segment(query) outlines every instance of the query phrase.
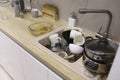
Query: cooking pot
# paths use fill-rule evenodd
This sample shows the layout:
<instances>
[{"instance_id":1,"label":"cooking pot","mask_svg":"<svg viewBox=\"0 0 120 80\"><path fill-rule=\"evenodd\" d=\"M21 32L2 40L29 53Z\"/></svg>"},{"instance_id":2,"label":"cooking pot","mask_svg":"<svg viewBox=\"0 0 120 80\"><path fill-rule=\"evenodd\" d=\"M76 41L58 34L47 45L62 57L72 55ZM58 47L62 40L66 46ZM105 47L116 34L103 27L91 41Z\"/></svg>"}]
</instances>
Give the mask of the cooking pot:
<instances>
[{"instance_id":1,"label":"cooking pot","mask_svg":"<svg viewBox=\"0 0 120 80\"><path fill-rule=\"evenodd\" d=\"M89 71L94 72L100 74L104 74L108 73L114 58L116 50L115 52L115 50L111 44L110 46L110 41L106 40L108 39L106 38L93 39L92 37L86 37L86 42L84 46L85 46L85 52L83 56L84 56L83 58L83 62L85 66Z\"/></svg>"}]
</instances>

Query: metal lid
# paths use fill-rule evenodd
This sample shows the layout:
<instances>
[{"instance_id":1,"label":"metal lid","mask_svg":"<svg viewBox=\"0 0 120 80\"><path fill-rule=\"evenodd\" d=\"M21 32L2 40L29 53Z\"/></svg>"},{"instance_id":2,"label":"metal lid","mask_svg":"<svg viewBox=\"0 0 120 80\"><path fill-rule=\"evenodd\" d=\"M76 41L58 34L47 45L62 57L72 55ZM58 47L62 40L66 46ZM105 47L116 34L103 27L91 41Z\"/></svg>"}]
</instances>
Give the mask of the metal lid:
<instances>
[{"instance_id":1,"label":"metal lid","mask_svg":"<svg viewBox=\"0 0 120 80\"><path fill-rule=\"evenodd\" d=\"M94 39L90 41L86 44L86 46L85 47L91 51L93 53L99 55L115 55L115 50L109 43L106 39Z\"/></svg>"}]
</instances>

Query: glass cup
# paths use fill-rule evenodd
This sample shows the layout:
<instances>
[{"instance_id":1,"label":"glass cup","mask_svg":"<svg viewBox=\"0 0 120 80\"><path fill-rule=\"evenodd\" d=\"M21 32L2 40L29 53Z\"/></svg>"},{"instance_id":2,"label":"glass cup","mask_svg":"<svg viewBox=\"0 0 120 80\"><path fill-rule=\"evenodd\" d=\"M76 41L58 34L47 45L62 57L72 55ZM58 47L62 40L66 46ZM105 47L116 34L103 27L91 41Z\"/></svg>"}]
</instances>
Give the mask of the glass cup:
<instances>
[{"instance_id":1,"label":"glass cup","mask_svg":"<svg viewBox=\"0 0 120 80\"><path fill-rule=\"evenodd\" d=\"M37 18L39 15L39 10L34 8L35 9L31 9L31 13L33 18Z\"/></svg>"}]
</instances>

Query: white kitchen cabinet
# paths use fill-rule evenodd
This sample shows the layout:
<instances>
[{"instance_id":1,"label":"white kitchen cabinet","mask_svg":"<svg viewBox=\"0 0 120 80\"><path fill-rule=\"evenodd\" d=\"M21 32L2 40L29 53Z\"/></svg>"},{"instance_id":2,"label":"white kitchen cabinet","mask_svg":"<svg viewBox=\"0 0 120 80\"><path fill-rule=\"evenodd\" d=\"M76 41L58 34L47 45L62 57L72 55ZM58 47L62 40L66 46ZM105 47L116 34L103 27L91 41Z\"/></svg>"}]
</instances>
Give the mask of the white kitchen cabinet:
<instances>
[{"instance_id":1,"label":"white kitchen cabinet","mask_svg":"<svg viewBox=\"0 0 120 80\"><path fill-rule=\"evenodd\" d=\"M25 80L64 80L56 74L44 65L40 62L37 60L32 56L28 53L27 52L23 52L26 54L22 54L24 70L25 74Z\"/></svg>"},{"instance_id":2,"label":"white kitchen cabinet","mask_svg":"<svg viewBox=\"0 0 120 80\"><path fill-rule=\"evenodd\" d=\"M9 74L4 68L1 64L0 67L0 80L14 80L12 78Z\"/></svg>"},{"instance_id":3,"label":"white kitchen cabinet","mask_svg":"<svg viewBox=\"0 0 120 80\"><path fill-rule=\"evenodd\" d=\"M4 68L14 79L15 80L24 80L23 65L22 67L21 53L22 53L19 46L15 43L9 38L1 32L0 33L0 63Z\"/></svg>"},{"instance_id":4,"label":"white kitchen cabinet","mask_svg":"<svg viewBox=\"0 0 120 80\"><path fill-rule=\"evenodd\" d=\"M0 63L11 77L15 80L63 80L63 79L53 72L48 68L32 56L26 51L17 44L12 40L4 34L1 31L0 33Z\"/></svg>"},{"instance_id":5,"label":"white kitchen cabinet","mask_svg":"<svg viewBox=\"0 0 120 80\"><path fill-rule=\"evenodd\" d=\"M64 80L62 78L57 75L52 71L49 69L48 72L48 80Z\"/></svg>"},{"instance_id":6,"label":"white kitchen cabinet","mask_svg":"<svg viewBox=\"0 0 120 80\"><path fill-rule=\"evenodd\" d=\"M31 55L25 51L24 50L24 54L22 54L23 65L24 69L25 76L25 80L47 80L48 76L47 78L47 67L46 67L41 63L33 57Z\"/></svg>"}]
</instances>

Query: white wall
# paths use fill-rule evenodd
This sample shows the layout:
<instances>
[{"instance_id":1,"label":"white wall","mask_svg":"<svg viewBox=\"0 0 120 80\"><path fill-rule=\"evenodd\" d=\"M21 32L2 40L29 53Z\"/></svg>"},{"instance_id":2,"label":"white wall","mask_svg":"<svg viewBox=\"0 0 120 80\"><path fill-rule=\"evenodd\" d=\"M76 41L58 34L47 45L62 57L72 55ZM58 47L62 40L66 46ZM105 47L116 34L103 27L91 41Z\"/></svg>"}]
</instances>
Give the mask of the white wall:
<instances>
[{"instance_id":1,"label":"white wall","mask_svg":"<svg viewBox=\"0 0 120 80\"><path fill-rule=\"evenodd\" d=\"M93 9L107 9L111 11L113 15L113 20L112 21L110 34L113 35L111 37L116 40L120 41L120 36L119 38L120 30L119 32L120 28L120 8L119 10L120 4L120 0L88 0L88 7L86 8ZM102 24L105 28L106 26L105 27L107 19L105 16L107 15L102 14L99 16L95 15L89 16L87 16L83 19L85 19L83 23L83 25L87 24L85 23L86 21L88 25L84 26L90 29L92 28L94 31L98 29L94 27L100 27Z\"/></svg>"},{"instance_id":2,"label":"white wall","mask_svg":"<svg viewBox=\"0 0 120 80\"><path fill-rule=\"evenodd\" d=\"M80 27L84 27L93 31L97 32L101 25L102 26L105 28L106 28L107 18L108 17L104 14L86 14L82 15L78 13L78 9L82 8L95 9L107 9L111 11L113 15L113 20L111 25L111 29L110 33L111 35L110 37L115 40L120 41L120 36L119 38L120 30L119 32L120 28L120 11L119 6L120 8L119 4L120 6L120 0L33 0L33 7L37 7L37 8L41 9L43 4L48 3L52 4L58 7L59 11L60 19L63 19L67 21L67 20L70 15L70 13L74 11L77 15L78 21L78 23Z\"/></svg>"}]
</instances>

